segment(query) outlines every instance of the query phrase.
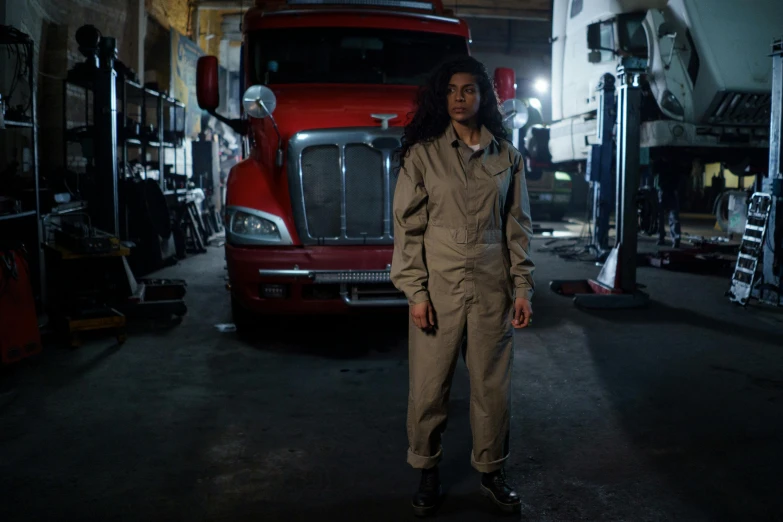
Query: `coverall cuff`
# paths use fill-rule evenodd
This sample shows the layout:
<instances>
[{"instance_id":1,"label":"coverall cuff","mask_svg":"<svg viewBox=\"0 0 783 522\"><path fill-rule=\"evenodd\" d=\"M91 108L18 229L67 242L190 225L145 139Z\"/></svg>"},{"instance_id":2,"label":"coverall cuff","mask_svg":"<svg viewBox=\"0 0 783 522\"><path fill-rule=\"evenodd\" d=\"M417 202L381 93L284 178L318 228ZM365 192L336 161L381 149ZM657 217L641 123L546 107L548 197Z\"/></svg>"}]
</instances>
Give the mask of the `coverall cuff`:
<instances>
[{"instance_id":1,"label":"coverall cuff","mask_svg":"<svg viewBox=\"0 0 783 522\"><path fill-rule=\"evenodd\" d=\"M515 291L515 298L519 298L524 299L530 301L532 298L534 292L532 288L526 287L517 287Z\"/></svg>"},{"instance_id":2,"label":"coverall cuff","mask_svg":"<svg viewBox=\"0 0 783 522\"><path fill-rule=\"evenodd\" d=\"M427 290L422 289L413 293L409 296L408 300L411 305L422 303L430 300L429 294Z\"/></svg>"},{"instance_id":3,"label":"coverall cuff","mask_svg":"<svg viewBox=\"0 0 783 522\"><path fill-rule=\"evenodd\" d=\"M440 461L442 457L442 448L440 448L436 454L432 456L422 456L415 453L409 448L407 454L407 461L414 469L429 469L435 467Z\"/></svg>"},{"instance_id":4,"label":"coverall cuff","mask_svg":"<svg viewBox=\"0 0 783 522\"><path fill-rule=\"evenodd\" d=\"M480 463L475 460L473 452L471 452L471 464L478 472L483 473L490 473L502 469L506 460L509 458L509 454L498 460L490 462L484 462Z\"/></svg>"}]
</instances>

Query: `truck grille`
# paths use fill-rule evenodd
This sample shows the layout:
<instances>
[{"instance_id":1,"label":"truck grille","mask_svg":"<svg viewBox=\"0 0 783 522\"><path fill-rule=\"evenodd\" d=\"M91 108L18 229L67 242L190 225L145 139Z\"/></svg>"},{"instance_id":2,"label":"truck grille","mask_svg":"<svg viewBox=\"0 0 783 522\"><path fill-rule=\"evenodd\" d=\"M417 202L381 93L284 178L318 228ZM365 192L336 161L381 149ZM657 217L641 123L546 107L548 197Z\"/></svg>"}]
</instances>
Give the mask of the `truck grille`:
<instances>
[{"instance_id":1,"label":"truck grille","mask_svg":"<svg viewBox=\"0 0 783 522\"><path fill-rule=\"evenodd\" d=\"M707 123L716 125L761 126L768 126L770 119L771 97L770 93L746 93L729 91L718 93L707 111Z\"/></svg>"},{"instance_id":2,"label":"truck grille","mask_svg":"<svg viewBox=\"0 0 783 522\"><path fill-rule=\"evenodd\" d=\"M303 244L391 244L393 240L391 205L396 183L396 165L393 160L393 153L400 145L402 128L372 129L334 129L300 132L291 139L289 147L288 178L292 205L299 237Z\"/></svg>"}]
</instances>

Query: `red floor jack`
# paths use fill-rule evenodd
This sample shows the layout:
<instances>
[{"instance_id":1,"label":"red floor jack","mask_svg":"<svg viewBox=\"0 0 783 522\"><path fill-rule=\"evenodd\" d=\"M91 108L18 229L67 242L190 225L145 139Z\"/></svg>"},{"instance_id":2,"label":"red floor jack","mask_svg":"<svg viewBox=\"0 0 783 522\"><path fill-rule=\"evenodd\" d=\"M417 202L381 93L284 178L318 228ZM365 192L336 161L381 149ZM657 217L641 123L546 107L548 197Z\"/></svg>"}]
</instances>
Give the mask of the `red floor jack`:
<instances>
[{"instance_id":1,"label":"red floor jack","mask_svg":"<svg viewBox=\"0 0 783 522\"><path fill-rule=\"evenodd\" d=\"M42 348L35 305L28 264L21 250L0 250L0 363L5 364L15 362L40 352Z\"/></svg>"},{"instance_id":2,"label":"red floor jack","mask_svg":"<svg viewBox=\"0 0 783 522\"><path fill-rule=\"evenodd\" d=\"M618 216L616 246L611 250L597 279L583 280L555 280L550 283L550 289L561 295L573 296L575 305L584 308L637 308L646 306L649 302L649 296L640 290L636 282L637 232L638 223L636 203L640 172L640 113L641 93L640 80L646 69L646 60L635 58L624 58L618 69L619 88L617 97L616 216Z\"/></svg>"}]
</instances>

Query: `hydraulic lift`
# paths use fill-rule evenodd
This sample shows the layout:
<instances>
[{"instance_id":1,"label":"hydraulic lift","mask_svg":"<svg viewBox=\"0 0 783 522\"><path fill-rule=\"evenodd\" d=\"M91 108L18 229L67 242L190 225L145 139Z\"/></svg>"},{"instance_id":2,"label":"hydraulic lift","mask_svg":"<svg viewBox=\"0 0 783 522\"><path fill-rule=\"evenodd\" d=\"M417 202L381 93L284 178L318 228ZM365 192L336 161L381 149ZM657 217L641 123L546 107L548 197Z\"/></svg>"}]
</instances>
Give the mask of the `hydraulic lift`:
<instances>
[{"instance_id":1,"label":"hydraulic lift","mask_svg":"<svg viewBox=\"0 0 783 522\"><path fill-rule=\"evenodd\" d=\"M575 305L585 308L638 308L648 304L649 296L638 288L636 280L636 270L638 222L636 198L640 180L640 129L641 79L646 70L647 62L644 58L626 57L617 68L618 87L617 94L616 194L616 225L617 235L615 245L610 252L600 273L596 280L555 280L550 283L550 288L557 293L574 297ZM604 81L602 112L605 124L608 113L607 103L609 98L608 82ZM603 144L610 140L606 133L607 126L603 125L599 127ZM600 164L606 169L603 157ZM601 216L607 216L605 211Z\"/></svg>"},{"instance_id":2,"label":"hydraulic lift","mask_svg":"<svg viewBox=\"0 0 783 522\"><path fill-rule=\"evenodd\" d=\"M610 215L615 202L615 192L613 172L613 157L614 147L613 130L616 119L615 77L607 73L602 77L597 89L600 93L597 127L600 144L592 145L589 151L585 177L593 186L593 197L592 220L594 225L591 243L588 248L596 253L596 258L604 260L609 250L609 237Z\"/></svg>"},{"instance_id":3,"label":"hydraulic lift","mask_svg":"<svg viewBox=\"0 0 783 522\"><path fill-rule=\"evenodd\" d=\"M762 274L763 278L761 287L758 296L762 302L778 306L783 305L783 296L781 296L781 281L783 277L783 241L780 206L783 196L783 167L781 160L783 149L783 39L777 39L772 46L772 86L770 136L770 150L768 176L762 181L762 192L771 195L771 205L767 230L767 240L764 244Z\"/></svg>"}]
</instances>

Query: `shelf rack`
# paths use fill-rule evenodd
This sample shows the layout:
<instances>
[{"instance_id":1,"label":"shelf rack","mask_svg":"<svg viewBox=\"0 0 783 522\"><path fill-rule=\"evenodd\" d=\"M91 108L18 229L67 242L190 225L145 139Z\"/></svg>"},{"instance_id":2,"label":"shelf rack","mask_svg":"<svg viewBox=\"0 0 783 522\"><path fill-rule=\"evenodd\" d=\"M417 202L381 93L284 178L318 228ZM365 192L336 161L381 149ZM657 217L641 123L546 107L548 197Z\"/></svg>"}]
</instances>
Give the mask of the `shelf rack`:
<instances>
[{"instance_id":1,"label":"shelf rack","mask_svg":"<svg viewBox=\"0 0 783 522\"><path fill-rule=\"evenodd\" d=\"M42 245L42 234L38 148L37 93L37 83L35 73L35 45L31 37L10 26L0 25L0 50L12 45L19 45L25 49L27 74L26 78L30 99L28 114L21 117L29 117L29 121L22 121L11 119L5 119L5 129L0 131L4 133L15 132L29 132L31 152L30 159L30 173L33 179L34 198L28 198L34 202L29 204L20 213L0 215L0 239L8 244L19 243L25 245L32 278L31 284L39 314L43 312L46 299L46 291L44 281L44 259Z\"/></svg>"},{"instance_id":2,"label":"shelf rack","mask_svg":"<svg viewBox=\"0 0 783 522\"><path fill-rule=\"evenodd\" d=\"M187 151L184 144L185 105L161 92L143 86L133 81L119 77L116 82L117 118L118 176L120 180L124 179L130 157L129 150L137 149L136 159L143 168L142 179L148 179L152 171L157 171L157 178L162 191L166 194L168 186L165 173L166 150L175 150L173 172L185 174L187 167ZM63 91L64 164L69 165L68 143L77 143L82 140L69 136L69 127L67 107L69 84L84 90L84 125L89 130L92 124L91 111L91 85L70 72L64 83ZM155 151L156 158L147 161L149 151ZM120 233L127 240L127 228ZM120 213L125 211L120 207Z\"/></svg>"}]
</instances>

